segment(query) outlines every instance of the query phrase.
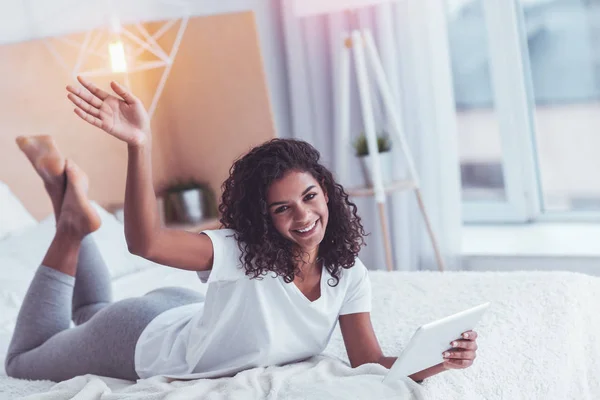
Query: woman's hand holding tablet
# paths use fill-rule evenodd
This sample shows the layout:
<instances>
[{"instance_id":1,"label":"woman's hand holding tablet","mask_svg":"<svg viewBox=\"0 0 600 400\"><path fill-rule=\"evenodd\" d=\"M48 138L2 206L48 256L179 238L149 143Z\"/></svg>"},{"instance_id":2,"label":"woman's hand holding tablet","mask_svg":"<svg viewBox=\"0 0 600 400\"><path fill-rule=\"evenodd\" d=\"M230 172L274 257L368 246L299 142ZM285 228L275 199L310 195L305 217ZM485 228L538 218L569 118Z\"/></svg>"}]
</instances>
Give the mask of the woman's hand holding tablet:
<instances>
[{"instance_id":1,"label":"woman's hand holding tablet","mask_svg":"<svg viewBox=\"0 0 600 400\"><path fill-rule=\"evenodd\" d=\"M491 303L485 303L478 306L421 326L417 330L406 347L392 366L384 380L404 378L433 367L442 366L443 369L462 369L471 366L476 356L478 334L473 330L480 319Z\"/></svg>"}]
</instances>

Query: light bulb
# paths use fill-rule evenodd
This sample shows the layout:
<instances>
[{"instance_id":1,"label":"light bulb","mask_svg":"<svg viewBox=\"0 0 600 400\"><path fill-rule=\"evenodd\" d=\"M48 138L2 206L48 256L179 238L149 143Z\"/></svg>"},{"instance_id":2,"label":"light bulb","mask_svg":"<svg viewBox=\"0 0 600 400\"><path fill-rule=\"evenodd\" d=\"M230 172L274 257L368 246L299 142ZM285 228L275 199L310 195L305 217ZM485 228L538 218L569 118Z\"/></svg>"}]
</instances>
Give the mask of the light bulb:
<instances>
[{"instance_id":1,"label":"light bulb","mask_svg":"<svg viewBox=\"0 0 600 400\"><path fill-rule=\"evenodd\" d=\"M127 71L127 64L125 56L124 46L122 41L118 40L109 44L109 50L111 62L112 71L116 73L122 73Z\"/></svg>"}]
</instances>

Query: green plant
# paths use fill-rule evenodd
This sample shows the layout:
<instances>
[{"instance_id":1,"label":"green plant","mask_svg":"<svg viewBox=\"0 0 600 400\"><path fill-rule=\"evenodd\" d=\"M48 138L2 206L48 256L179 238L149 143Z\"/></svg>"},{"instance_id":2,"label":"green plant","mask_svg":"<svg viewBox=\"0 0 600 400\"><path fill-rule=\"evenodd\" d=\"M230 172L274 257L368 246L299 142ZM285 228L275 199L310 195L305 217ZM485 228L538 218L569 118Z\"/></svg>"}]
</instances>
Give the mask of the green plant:
<instances>
[{"instance_id":1,"label":"green plant","mask_svg":"<svg viewBox=\"0 0 600 400\"><path fill-rule=\"evenodd\" d=\"M362 157L369 154L367 138L365 134L363 133L355 140L354 145L355 150L358 157ZM391 150L391 140L386 132L384 130L378 134L377 139L377 145L379 153L383 153Z\"/></svg>"}]
</instances>

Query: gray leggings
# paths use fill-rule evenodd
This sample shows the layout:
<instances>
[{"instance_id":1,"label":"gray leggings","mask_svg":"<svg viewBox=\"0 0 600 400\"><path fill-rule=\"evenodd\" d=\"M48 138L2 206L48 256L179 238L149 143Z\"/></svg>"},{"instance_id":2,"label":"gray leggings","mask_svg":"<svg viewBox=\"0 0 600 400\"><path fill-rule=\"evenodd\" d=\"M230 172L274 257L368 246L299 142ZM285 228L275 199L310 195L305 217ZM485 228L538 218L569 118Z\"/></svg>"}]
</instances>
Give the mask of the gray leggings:
<instances>
[{"instance_id":1,"label":"gray leggings","mask_svg":"<svg viewBox=\"0 0 600 400\"><path fill-rule=\"evenodd\" d=\"M76 276L71 276L42 265L38 269L23 301L5 362L6 375L20 379L64 381L79 375L92 374L136 381L139 377L134 369L134 353L138 338L150 321L162 312L175 307L203 301L203 294L188 289L172 287L162 288L152 291L141 297L126 299L113 303L109 272L92 238L88 235L82 242ZM71 318L76 326L70 327Z\"/></svg>"}]
</instances>

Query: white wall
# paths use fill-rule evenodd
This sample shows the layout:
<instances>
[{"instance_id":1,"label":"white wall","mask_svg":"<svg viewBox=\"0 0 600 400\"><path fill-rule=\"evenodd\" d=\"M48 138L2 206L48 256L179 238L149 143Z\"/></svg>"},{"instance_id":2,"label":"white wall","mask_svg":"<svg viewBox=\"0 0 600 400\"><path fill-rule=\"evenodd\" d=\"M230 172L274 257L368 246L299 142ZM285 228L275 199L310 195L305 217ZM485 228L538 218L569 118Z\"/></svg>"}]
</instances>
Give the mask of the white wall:
<instances>
[{"instance_id":1,"label":"white wall","mask_svg":"<svg viewBox=\"0 0 600 400\"><path fill-rule=\"evenodd\" d=\"M110 6L120 17L122 23L139 21L162 20L181 16L184 8L169 3L169 1L141 0L12 0L4 1L0 0L0 45L10 43L25 41L48 36L57 36L73 32L85 31L109 24ZM279 0L202 0L188 1L178 0L170 3L185 4L191 14L196 16L252 10L256 16L260 41L278 135L284 137L290 136L290 122L287 91L287 80L283 46L282 28L280 24ZM10 60L0 60L0 62L10 62Z\"/></svg>"}]
</instances>

